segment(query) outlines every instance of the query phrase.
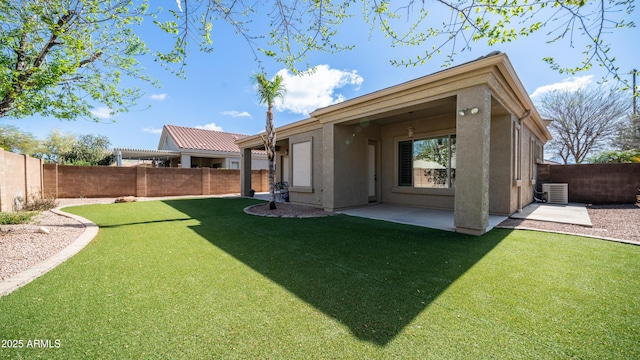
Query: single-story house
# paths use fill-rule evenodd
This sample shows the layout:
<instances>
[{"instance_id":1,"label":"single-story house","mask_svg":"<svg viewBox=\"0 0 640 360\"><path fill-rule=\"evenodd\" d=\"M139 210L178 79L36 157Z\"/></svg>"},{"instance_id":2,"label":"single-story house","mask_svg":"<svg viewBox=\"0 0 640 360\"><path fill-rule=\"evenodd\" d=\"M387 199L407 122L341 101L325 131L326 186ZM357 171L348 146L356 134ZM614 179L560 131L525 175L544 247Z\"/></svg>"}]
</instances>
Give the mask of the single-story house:
<instances>
[{"instance_id":1,"label":"single-story house","mask_svg":"<svg viewBox=\"0 0 640 360\"><path fill-rule=\"evenodd\" d=\"M470 62L385 89L313 111L309 118L277 128L277 178L288 182L290 202L320 207L330 211L379 203L452 210L454 214L454 224L458 232L479 235L487 231L489 214L510 215L534 200L537 164L543 162L543 147L551 136L505 53L495 52ZM251 151L263 148L261 137L256 135L236 140L243 156L241 166L241 193L248 196L251 188Z\"/></svg>"},{"instance_id":2,"label":"single-story house","mask_svg":"<svg viewBox=\"0 0 640 360\"><path fill-rule=\"evenodd\" d=\"M164 125L157 150L143 150L118 148L114 149L114 154L117 158L118 166L122 166L122 159L147 160L160 167L200 168L204 167L230 169L239 169L241 157L239 146L234 142L248 136L239 134L171 125ZM268 168L266 152L257 150L252 152L252 169L256 170Z\"/></svg>"}]
</instances>

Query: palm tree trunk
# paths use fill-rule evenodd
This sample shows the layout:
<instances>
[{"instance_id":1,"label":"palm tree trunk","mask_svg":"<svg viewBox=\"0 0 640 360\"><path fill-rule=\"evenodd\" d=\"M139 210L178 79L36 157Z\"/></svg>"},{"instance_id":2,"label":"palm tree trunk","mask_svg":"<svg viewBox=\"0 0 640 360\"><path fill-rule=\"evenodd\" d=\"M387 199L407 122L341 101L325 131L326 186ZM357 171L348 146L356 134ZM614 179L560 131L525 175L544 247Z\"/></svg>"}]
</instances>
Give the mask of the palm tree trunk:
<instances>
[{"instance_id":1,"label":"palm tree trunk","mask_svg":"<svg viewBox=\"0 0 640 360\"><path fill-rule=\"evenodd\" d=\"M275 197L274 178L274 160L272 157L268 162L268 168L269 174L268 172L269 186L270 191L269 200L270 201L269 206L270 210L272 210L276 209Z\"/></svg>"},{"instance_id":2,"label":"palm tree trunk","mask_svg":"<svg viewBox=\"0 0 640 360\"><path fill-rule=\"evenodd\" d=\"M272 106L269 106L267 111L266 128L266 142L265 146L267 154L268 160L268 168L269 190L270 191L269 198L269 208L272 210L276 209L275 196L275 160L275 145L274 141L275 139L275 135L273 127L273 117Z\"/></svg>"}]
</instances>

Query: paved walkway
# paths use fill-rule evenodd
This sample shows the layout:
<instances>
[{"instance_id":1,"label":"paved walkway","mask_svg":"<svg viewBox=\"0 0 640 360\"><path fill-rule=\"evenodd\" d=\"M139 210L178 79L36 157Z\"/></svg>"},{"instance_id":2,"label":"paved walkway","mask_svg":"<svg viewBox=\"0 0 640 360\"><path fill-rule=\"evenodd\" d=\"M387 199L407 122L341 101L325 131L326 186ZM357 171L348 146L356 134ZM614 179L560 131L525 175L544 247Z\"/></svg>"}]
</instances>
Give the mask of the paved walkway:
<instances>
[{"instance_id":1,"label":"paved walkway","mask_svg":"<svg viewBox=\"0 0 640 360\"><path fill-rule=\"evenodd\" d=\"M559 204L537 203L532 203L525 207L521 212L517 212L510 216L511 218L533 220L537 220L564 223L592 227L592 223L585 205L580 203L571 203L564 205Z\"/></svg>"},{"instance_id":2,"label":"paved walkway","mask_svg":"<svg viewBox=\"0 0 640 360\"><path fill-rule=\"evenodd\" d=\"M455 231L453 210L438 210L382 203L370 205L337 211L337 213L405 224L450 231ZM511 218L537 220L573 224L591 227L592 225L588 212L584 204L572 203L567 205L540 203L531 203L521 211L510 216ZM489 215L488 232L507 218L507 216ZM268 201L269 193L256 193L255 198Z\"/></svg>"},{"instance_id":3,"label":"paved walkway","mask_svg":"<svg viewBox=\"0 0 640 360\"><path fill-rule=\"evenodd\" d=\"M389 204L378 204L374 205L338 211L340 213L348 215L368 218L393 222L412 225L449 231L455 231L453 211L421 208L397 205ZM489 223L487 231L492 229L506 219L506 216L501 216L489 215Z\"/></svg>"}]
</instances>

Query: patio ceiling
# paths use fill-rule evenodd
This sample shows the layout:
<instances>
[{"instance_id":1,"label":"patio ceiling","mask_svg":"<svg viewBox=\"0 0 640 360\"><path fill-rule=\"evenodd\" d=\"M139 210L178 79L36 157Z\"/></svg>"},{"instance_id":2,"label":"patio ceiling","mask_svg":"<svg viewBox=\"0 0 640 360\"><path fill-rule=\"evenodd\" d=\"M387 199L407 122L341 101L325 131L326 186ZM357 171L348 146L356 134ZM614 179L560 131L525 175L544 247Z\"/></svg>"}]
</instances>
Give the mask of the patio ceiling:
<instances>
[{"instance_id":1,"label":"patio ceiling","mask_svg":"<svg viewBox=\"0 0 640 360\"><path fill-rule=\"evenodd\" d=\"M409 112L412 112L412 119L422 119L443 116L449 114L455 114L456 108L456 96L451 96L446 98L440 99L417 105L399 108L386 112L364 117L341 123L341 125L351 125L366 122L381 126L389 125L401 121L409 121Z\"/></svg>"},{"instance_id":2,"label":"patio ceiling","mask_svg":"<svg viewBox=\"0 0 640 360\"><path fill-rule=\"evenodd\" d=\"M409 120L409 112L412 112L412 119L416 120L440 117L445 116L456 116L457 106L457 100L455 95L444 98L417 105L402 108L391 111L357 119L342 123L341 125L352 125L361 123L365 120L374 125L384 126ZM508 114L508 110L498 101L492 97L491 110L492 115L504 115Z\"/></svg>"}]
</instances>

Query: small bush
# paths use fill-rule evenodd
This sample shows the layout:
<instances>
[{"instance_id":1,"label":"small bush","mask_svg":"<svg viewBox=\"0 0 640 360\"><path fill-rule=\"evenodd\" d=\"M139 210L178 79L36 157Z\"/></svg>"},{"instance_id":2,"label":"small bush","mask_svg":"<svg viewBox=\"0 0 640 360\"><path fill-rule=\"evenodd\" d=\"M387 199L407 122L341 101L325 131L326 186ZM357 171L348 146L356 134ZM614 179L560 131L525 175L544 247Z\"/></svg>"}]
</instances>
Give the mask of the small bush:
<instances>
[{"instance_id":1,"label":"small bush","mask_svg":"<svg viewBox=\"0 0 640 360\"><path fill-rule=\"evenodd\" d=\"M46 194L42 197L35 195L30 195L21 210L28 211L44 211L52 209L57 207L57 200L55 197L48 194Z\"/></svg>"},{"instance_id":2,"label":"small bush","mask_svg":"<svg viewBox=\"0 0 640 360\"><path fill-rule=\"evenodd\" d=\"M7 213L4 212L0 213L0 225L24 224L30 222L33 217L39 213L36 211L21 211L17 212Z\"/></svg>"}]
</instances>

